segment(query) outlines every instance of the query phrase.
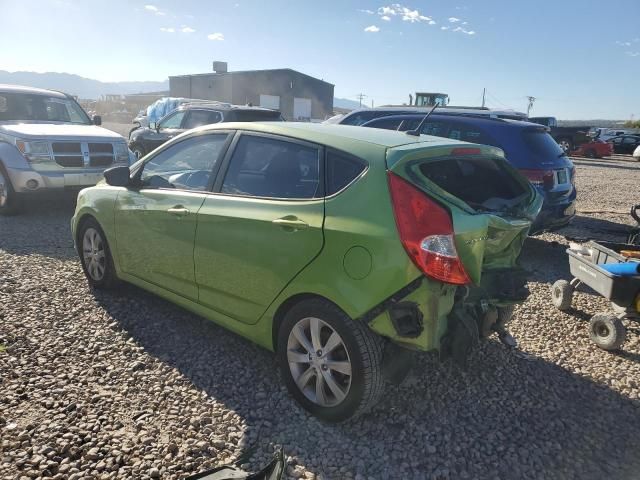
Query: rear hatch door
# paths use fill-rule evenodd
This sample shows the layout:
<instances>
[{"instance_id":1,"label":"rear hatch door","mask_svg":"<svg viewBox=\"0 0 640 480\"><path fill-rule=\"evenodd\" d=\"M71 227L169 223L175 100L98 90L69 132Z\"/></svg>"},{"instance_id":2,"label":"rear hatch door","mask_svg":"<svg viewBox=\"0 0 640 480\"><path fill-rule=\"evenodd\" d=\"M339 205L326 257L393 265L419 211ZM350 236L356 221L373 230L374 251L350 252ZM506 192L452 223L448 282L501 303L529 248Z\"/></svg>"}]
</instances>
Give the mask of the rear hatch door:
<instances>
[{"instance_id":1,"label":"rear hatch door","mask_svg":"<svg viewBox=\"0 0 640 480\"><path fill-rule=\"evenodd\" d=\"M444 142L427 142L410 144L387 149L387 166L390 172L404 178L448 210L452 217L454 240L458 254L471 280L476 284L480 283L482 271L514 267L531 224L538 214L542 205L542 197L526 179L505 160L502 150L492 147L448 140Z\"/></svg>"}]
</instances>

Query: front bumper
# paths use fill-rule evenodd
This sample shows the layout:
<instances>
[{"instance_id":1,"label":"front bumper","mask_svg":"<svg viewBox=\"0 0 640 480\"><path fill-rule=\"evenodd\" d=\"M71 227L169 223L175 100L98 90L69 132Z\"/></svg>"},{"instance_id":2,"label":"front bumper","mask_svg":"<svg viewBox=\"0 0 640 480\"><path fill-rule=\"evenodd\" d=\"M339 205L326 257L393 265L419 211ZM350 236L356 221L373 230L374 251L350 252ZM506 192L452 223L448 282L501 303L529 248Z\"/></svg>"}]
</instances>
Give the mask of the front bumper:
<instances>
[{"instance_id":1,"label":"front bumper","mask_svg":"<svg viewBox=\"0 0 640 480\"><path fill-rule=\"evenodd\" d=\"M104 168L84 168L80 169L66 168L63 170L39 171L29 168L7 168L7 173L14 189L18 193L35 193L50 190L59 190L67 188L81 188L95 185L99 181L103 179Z\"/></svg>"}]
</instances>

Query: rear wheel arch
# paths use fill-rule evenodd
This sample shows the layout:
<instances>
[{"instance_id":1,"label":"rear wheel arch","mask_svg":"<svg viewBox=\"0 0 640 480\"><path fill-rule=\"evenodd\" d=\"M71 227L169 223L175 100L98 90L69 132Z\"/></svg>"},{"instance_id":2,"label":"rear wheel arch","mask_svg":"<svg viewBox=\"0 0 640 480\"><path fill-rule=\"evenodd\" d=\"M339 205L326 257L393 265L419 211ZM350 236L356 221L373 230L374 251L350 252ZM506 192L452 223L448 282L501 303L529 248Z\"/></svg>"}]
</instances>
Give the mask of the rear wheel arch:
<instances>
[{"instance_id":1,"label":"rear wheel arch","mask_svg":"<svg viewBox=\"0 0 640 480\"><path fill-rule=\"evenodd\" d=\"M312 293L298 293L288 298L280 304L273 317L272 324L272 344L274 351L277 351L279 331L281 325L286 315L294 306L306 301L319 300L333 305L344 312L345 310L338 305L336 303L321 295Z\"/></svg>"}]
</instances>

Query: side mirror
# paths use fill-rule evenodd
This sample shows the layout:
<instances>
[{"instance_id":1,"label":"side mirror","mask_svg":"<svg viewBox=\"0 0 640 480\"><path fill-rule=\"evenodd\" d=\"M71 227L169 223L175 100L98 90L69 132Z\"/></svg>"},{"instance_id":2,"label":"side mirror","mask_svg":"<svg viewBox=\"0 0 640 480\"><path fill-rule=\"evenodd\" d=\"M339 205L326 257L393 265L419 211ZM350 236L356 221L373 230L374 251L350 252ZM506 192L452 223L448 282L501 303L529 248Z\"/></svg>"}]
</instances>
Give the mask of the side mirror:
<instances>
[{"instance_id":1,"label":"side mirror","mask_svg":"<svg viewBox=\"0 0 640 480\"><path fill-rule=\"evenodd\" d=\"M99 126L102 124L102 120L100 115L94 115L92 118L93 124L97 126Z\"/></svg>"},{"instance_id":2,"label":"side mirror","mask_svg":"<svg viewBox=\"0 0 640 480\"><path fill-rule=\"evenodd\" d=\"M103 174L108 185L122 187L127 187L130 183L130 177L131 173L128 166L117 166L105 170Z\"/></svg>"}]
</instances>

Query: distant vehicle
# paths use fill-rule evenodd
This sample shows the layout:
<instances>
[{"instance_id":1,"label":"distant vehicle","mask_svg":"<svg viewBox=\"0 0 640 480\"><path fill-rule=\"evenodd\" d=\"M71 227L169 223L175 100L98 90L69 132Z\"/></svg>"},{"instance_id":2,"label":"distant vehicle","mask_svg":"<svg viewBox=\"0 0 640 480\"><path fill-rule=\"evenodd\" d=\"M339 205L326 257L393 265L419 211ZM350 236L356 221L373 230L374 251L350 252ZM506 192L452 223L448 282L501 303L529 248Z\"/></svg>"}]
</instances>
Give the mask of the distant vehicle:
<instances>
[{"instance_id":1,"label":"distant vehicle","mask_svg":"<svg viewBox=\"0 0 640 480\"><path fill-rule=\"evenodd\" d=\"M638 161L640 161L640 146L638 146L633 153L633 158Z\"/></svg>"},{"instance_id":2,"label":"distant vehicle","mask_svg":"<svg viewBox=\"0 0 640 480\"><path fill-rule=\"evenodd\" d=\"M631 134L635 134L629 130L620 129L602 128L593 128L590 133L590 136L606 141L614 137L622 135Z\"/></svg>"},{"instance_id":3,"label":"distant vehicle","mask_svg":"<svg viewBox=\"0 0 640 480\"><path fill-rule=\"evenodd\" d=\"M575 215L576 190L574 181L575 168L572 162L548 133L548 128L532 123L512 120L473 116L452 115L434 113L427 120L419 133L494 146L503 150L508 161L533 183L544 197L542 210L531 228L532 233L559 228L568 224ZM403 131L415 129L425 115L414 115L391 116L372 120L363 126Z\"/></svg>"},{"instance_id":4,"label":"distant vehicle","mask_svg":"<svg viewBox=\"0 0 640 480\"><path fill-rule=\"evenodd\" d=\"M341 116L336 115L325 121L325 123L360 126L374 119L393 115L410 114L425 114L432 108L428 107L402 106L389 106L355 110ZM473 115L486 117L512 119L517 120L522 120L526 119L526 114L511 110L497 110L480 107L439 107L438 111L442 113L466 115Z\"/></svg>"},{"instance_id":5,"label":"distant vehicle","mask_svg":"<svg viewBox=\"0 0 640 480\"><path fill-rule=\"evenodd\" d=\"M613 154L614 150L612 144L598 138L591 140L591 142L580 145L577 149L570 153L573 156L583 156L589 158L600 158L607 157Z\"/></svg>"},{"instance_id":6,"label":"distant vehicle","mask_svg":"<svg viewBox=\"0 0 640 480\"><path fill-rule=\"evenodd\" d=\"M61 92L14 85L0 85L0 215L17 214L21 209L25 196L43 192L60 191L70 188L81 188L94 185L103 178L103 170L115 165L128 165L133 159L133 154L128 150L126 141L121 135L101 127L101 116L90 118L73 97Z\"/></svg>"},{"instance_id":7,"label":"distant vehicle","mask_svg":"<svg viewBox=\"0 0 640 480\"><path fill-rule=\"evenodd\" d=\"M617 154L633 154L635 150L640 144L640 135L622 135L609 139L608 142L613 145L614 152Z\"/></svg>"},{"instance_id":8,"label":"distant vehicle","mask_svg":"<svg viewBox=\"0 0 640 480\"><path fill-rule=\"evenodd\" d=\"M549 127L551 135L566 153L569 153L583 143L588 143L591 139L588 134L591 127L559 127L555 117L530 117L527 121L539 124Z\"/></svg>"},{"instance_id":9,"label":"distant vehicle","mask_svg":"<svg viewBox=\"0 0 640 480\"><path fill-rule=\"evenodd\" d=\"M206 103L202 102L183 104L165 116L157 123L151 122L148 127L134 130L130 133L129 147L137 158L141 158L170 139L187 130L204 125L226 122L277 121L282 121L282 117L279 111L259 107L243 106L217 102Z\"/></svg>"},{"instance_id":10,"label":"distant vehicle","mask_svg":"<svg viewBox=\"0 0 640 480\"><path fill-rule=\"evenodd\" d=\"M515 305L527 299L526 275L517 262L531 222L543 202L537 191L505 161L503 154L495 148L444 139L355 127L301 123L272 122L212 125L187 131L132 166L116 167L105 173L105 182L80 192L72 222L73 239L89 285L105 289L123 280L144 288L276 352L281 375L292 396L307 410L324 420L338 422L368 411L381 397L386 379L400 380L408 373L415 351L435 351L462 364L482 339L494 334L512 348L516 344L505 328Z\"/></svg>"}]
</instances>

